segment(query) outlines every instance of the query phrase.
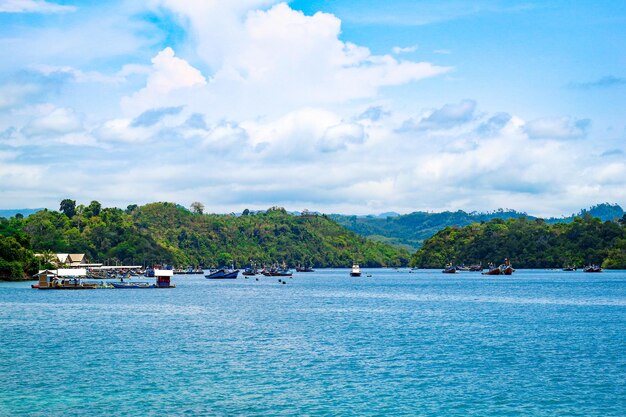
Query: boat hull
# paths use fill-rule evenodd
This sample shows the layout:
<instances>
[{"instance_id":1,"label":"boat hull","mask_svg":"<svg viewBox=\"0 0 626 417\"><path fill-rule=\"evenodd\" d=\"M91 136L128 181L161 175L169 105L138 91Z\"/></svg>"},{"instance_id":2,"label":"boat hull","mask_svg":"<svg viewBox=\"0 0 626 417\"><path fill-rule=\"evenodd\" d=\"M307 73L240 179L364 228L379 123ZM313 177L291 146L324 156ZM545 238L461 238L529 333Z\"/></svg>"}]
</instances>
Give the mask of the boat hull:
<instances>
[{"instance_id":1,"label":"boat hull","mask_svg":"<svg viewBox=\"0 0 626 417\"><path fill-rule=\"evenodd\" d=\"M219 270L205 276L206 279L236 279L239 273L239 270L232 271L220 270Z\"/></svg>"}]
</instances>

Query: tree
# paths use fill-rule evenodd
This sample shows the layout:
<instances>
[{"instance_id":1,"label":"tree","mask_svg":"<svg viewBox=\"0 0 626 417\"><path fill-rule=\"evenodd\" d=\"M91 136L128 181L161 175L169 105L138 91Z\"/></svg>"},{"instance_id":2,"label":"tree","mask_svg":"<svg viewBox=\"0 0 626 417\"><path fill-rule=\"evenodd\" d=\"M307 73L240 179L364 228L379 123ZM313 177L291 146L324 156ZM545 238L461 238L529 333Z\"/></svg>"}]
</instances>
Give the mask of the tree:
<instances>
[{"instance_id":1,"label":"tree","mask_svg":"<svg viewBox=\"0 0 626 417\"><path fill-rule=\"evenodd\" d=\"M75 200L67 199L65 199L61 201L60 206L60 211L66 215L67 217L71 219L76 213L76 204Z\"/></svg>"},{"instance_id":2,"label":"tree","mask_svg":"<svg viewBox=\"0 0 626 417\"><path fill-rule=\"evenodd\" d=\"M98 203L100 202L94 200L94 201L91 202L87 208L92 214L93 216L97 216L100 214L101 210L101 203Z\"/></svg>"},{"instance_id":3,"label":"tree","mask_svg":"<svg viewBox=\"0 0 626 417\"><path fill-rule=\"evenodd\" d=\"M129 204L126 209L126 213L130 213L137 209L138 207L138 205L136 204Z\"/></svg>"},{"instance_id":4,"label":"tree","mask_svg":"<svg viewBox=\"0 0 626 417\"><path fill-rule=\"evenodd\" d=\"M204 209L204 205L202 203L198 202L193 202L190 207L191 207L192 211L197 214L203 214Z\"/></svg>"}]
</instances>

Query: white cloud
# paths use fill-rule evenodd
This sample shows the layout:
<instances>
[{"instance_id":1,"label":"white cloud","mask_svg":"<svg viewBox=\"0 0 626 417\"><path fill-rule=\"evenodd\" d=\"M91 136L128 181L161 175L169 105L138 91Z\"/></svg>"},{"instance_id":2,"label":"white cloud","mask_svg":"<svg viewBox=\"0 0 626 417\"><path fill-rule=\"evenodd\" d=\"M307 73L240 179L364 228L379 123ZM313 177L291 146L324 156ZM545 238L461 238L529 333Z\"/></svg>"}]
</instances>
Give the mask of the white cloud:
<instances>
[{"instance_id":1,"label":"white cloud","mask_svg":"<svg viewBox=\"0 0 626 417\"><path fill-rule=\"evenodd\" d=\"M136 113L150 108L154 108L157 103L167 102L167 98L170 93L205 85L207 81L200 71L192 66L183 59L176 57L173 51L169 46L160 52L151 60L152 64L152 68L147 78L146 87L137 92L130 97L125 97L122 101L122 106L130 113Z\"/></svg>"},{"instance_id":2,"label":"white cloud","mask_svg":"<svg viewBox=\"0 0 626 417\"><path fill-rule=\"evenodd\" d=\"M416 121L412 119L405 121L399 131L424 130L432 130L449 129L460 126L475 119L476 102L472 100L464 100L457 104L445 104L442 108L430 111L428 114L423 116L420 120Z\"/></svg>"},{"instance_id":3,"label":"white cloud","mask_svg":"<svg viewBox=\"0 0 626 417\"><path fill-rule=\"evenodd\" d=\"M577 139L584 138L587 134L591 121L588 119L575 119L568 117L559 117L555 118L545 118L533 120L526 123L525 130L529 137L533 139Z\"/></svg>"},{"instance_id":4,"label":"white cloud","mask_svg":"<svg viewBox=\"0 0 626 417\"><path fill-rule=\"evenodd\" d=\"M342 123L337 125L329 127L324 134L323 137L318 140L317 145L318 149L324 152L332 152L345 149L350 144L361 144L365 139L365 133L364 128L361 124L353 123Z\"/></svg>"},{"instance_id":5,"label":"white cloud","mask_svg":"<svg viewBox=\"0 0 626 417\"><path fill-rule=\"evenodd\" d=\"M72 6L61 5L41 0L3 0L0 4L0 13L55 13L72 12L76 10L76 7Z\"/></svg>"},{"instance_id":6,"label":"white cloud","mask_svg":"<svg viewBox=\"0 0 626 417\"><path fill-rule=\"evenodd\" d=\"M64 108L56 108L49 113L30 121L21 131L24 135L29 137L36 136L49 136L62 135L82 131L83 127L81 119L72 109Z\"/></svg>"},{"instance_id":7,"label":"white cloud","mask_svg":"<svg viewBox=\"0 0 626 417\"><path fill-rule=\"evenodd\" d=\"M341 22L336 16L321 12L308 16L281 3L267 9L248 9L250 4L256 6L269 2L252 2L241 4L214 2L164 2L165 6L183 15L191 23L191 31L196 34L197 53L200 59L214 71L207 85L197 85L186 97L187 102L193 103L195 110L218 109L214 115L217 119L284 113L295 108L345 102L350 100L375 96L382 87L400 85L445 73L451 69L429 63L399 60L389 55L374 55L366 48L339 39ZM157 100L163 106L176 104L174 96L163 97L149 81L145 89L124 103L126 108L133 108L139 103ZM144 101L141 96L151 97Z\"/></svg>"},{"instance_id":8,"label":"white cloud","mask_svg":"<svg viewBox=\"0 0 626 417\"><path fill-rule=\"evenodd\" d=\"M397 55L405 53L409 53L414 52L418 49L417 45L412 45L414 46L404 47L399 47L397 46L392 48L392 52Z\"/></svg>"},{"instance_id":9,"label":"white cloud","mask_svg":"<svg viewBox=\"0 0 626 417\"><path fill-rule=\"evenodd\" d=\"M8 109L25 103L28 98L38 93L40 89L36 84L20 84L10 83L0 86L0 110Z\"/></svg>"},{"instance_id":10,"label":"white cloud","mask_svg":"<svg viewBox=\"0 0 626 417\"><path fill-rule=\"evenodd\" d=\"M141 142L146 142L152 137L154 130L149 128L137 127L132 127L133 119L113 119L107 121L93 131L95 136L104 141L111 142L126 142L130 143Z\"/></svg>"}]
</instances>

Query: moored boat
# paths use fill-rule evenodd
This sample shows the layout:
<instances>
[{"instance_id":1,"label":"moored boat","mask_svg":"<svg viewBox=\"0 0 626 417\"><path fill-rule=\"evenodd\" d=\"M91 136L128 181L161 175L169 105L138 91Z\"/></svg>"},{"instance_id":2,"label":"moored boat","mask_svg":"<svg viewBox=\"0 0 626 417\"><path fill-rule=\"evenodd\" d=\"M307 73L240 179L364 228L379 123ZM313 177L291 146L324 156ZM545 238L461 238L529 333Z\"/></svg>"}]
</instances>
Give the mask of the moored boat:
<instances>
[{"instance_id":1,"label":"moored boat","mask_svg":"<svg viewBox=\"0 0 626 417\"><path fill-rule=\"evenodd\" d=\"M205 275L205 278L210 279L236 279L239 273L238 269L233 270L231 269L222 268L220 269L214 270L209 273L210 274Z\"/></svg>"},{"instance_id":2,"label":"moored boat","mask_svg":"<svg viewBox=\"0 0 626 417\"><path fill-rule=\"evenodd\" d=\"M583 272L592 272L590 273L598 272L602 272L602 268L600 266L596 265L589 265L584 267Z\"/></svg>"},{"instance_id":3,"label":"moored boat","mask_svg":"<svg viewBox=\"0 0 626 417\"><path fill-rule=\"evenodd\" d=\"M455 273L457 272L457 268L451 264L448 264L442 271L442 273Z\"/></svg>"},{"instance_id":4,"label":"moored boat","mask_svg":"<svg viewBox=\"0 0 626 417\"><path fill-rule=\"evenodd\" d=\"M257 269L251 266L250 267L246 267L242 273L242 275L247 276L253 276L257 274Z\"/></svg>"},{"instance_id":5,"label":"moored boat","mask_svg":"<svg viewBox=\"0 0 626 417\"><path fill-rule=\"evenodd\" d=\"M296 269L297 272L314 272L314 270L312 266L297 266Z\"/></svg>"},{"instance_id":6,"label":"moored boat","mask_svg":"<svg viewBox=\"0 0 626 417\"><path fill-rule=\"evenodd\" d=\"M293 273L287 266L284 262L281 266L275 265L271 268L267 268L267 267L263 269L262 274L266 276L276 276L283 277L281 276L290 277L294 274Z\"/></svg>"},{"instance_id":7,"label":"moored boat","mask_svg":"<svg viewBox=\"0 0 626 417\"><path fill-rule=\"evenodd\" d=\"M491 263L487 272L484 272L481 274L486 275L512 275L512 274L515 270L511 265L508 259L509 258L505 258L505 263L497 267L495 267Z\"/></svg>"},{"instance_id":8,"label":"moored boat","mask_svg":"<svg viewBox=\"0 0 626 417\"><path fill-rule=\"evenodd\" d=\"M360 268L358 264L354 263L351 269L350 276L355 277L359 277L361 276L361 272Z\"/></svg>"}]
</instances>

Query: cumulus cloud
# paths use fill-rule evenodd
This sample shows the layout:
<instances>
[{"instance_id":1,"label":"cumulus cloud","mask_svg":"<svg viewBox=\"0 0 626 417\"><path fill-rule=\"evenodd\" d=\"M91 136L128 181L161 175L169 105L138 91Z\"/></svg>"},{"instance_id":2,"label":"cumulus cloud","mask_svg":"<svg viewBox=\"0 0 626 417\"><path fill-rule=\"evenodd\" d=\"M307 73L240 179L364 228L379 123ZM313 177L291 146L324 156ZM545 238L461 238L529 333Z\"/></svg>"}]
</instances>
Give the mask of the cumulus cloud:
<instances>
[{"instance_id":1,"label":"cumulus cloud","mask_svg":"<svg viewBox=\"0 0 626 417\"><path fill-rule=\"evenodd\" d=\"M195 36L198 58L214 71L206 86L196 86L189 101L196 103L196 110L219 107L218 118L233 117L237 114L280 113L294 108L341 102L375 95L382 87L400 85L445 73L451 69L430 63L399 60L389 55L375 55L367 48L340 40L341 21L333 15L319 12L311 16L292 9L284 2L271 7L250 9L250 4L256 7L273 2L185 2L163 1L162 5L176 12L188 21ZM148 86L137 96L145 95L165 106L163 94L154 93L149 79ZM139 100L130 100L127 104L129 108Z\"/></svg>"},{"instance_id":2,"label":"cumulus cloud","mask_svg":"<svg viewBox=\"0 0 626 417\"><path fill-rule=\"evenodd\" d=\"M555 118L543 118L534 120L527 122L524 128L530 139L578 139L586 137L588 131L592 122L588 119L576 119L568 117L557 117Z\"/></svg>"},{"instance_id":3,"label":"cumulus cloud","mask_svg":"<svg viewBox=\"0 0 626 417\"><path fill-rule=\"evenodd\" d=\"M420 131L427 130L435 130L450 129L464 124L473 120L475 116L476 102L473 100L464 100L457 104L447 104L440 108L432 111L426 116L417 121L413 119L409 119L405 121L399 131L407 131L416 130Z\"/></svg>"},{"instance_id":4,"label":"cumulus cloud","mask_svg":"<svg viewBox=\"0 0 626 417\"><path fill-rule=\"evenodd\" d=\"M40 92L40 88L36 85L32 84L22 84L20 85L11 83L0 86L0 110L8 109L25 103L30 98Z\"/></svg>"},{"instance_id":5,"label":"cumulus cloud","mask_svg":"<svg viewBox=\"0 0 626 417\"><path fill-rule=\"evenodd\" d=\"M133 126L133 120L120 118L121 119L112 119L105 122L93 131L94 135L101 140L107 142L125 142L129 143L142 142L146 142L151 138L153 131L145 127L137 126Z\"/></svg>"},{"instance_id":6,"label":"cumulus cloud","mask_svg":"<svg viewBox=\"0 0 626 417\"><path fill-rule=\"evenodd\" d=\"M183 110L184 106L180 106L176 107L168 107L153 109L148 110L142 113L136 118L132 122L130 126L133 127L148 127L153 125L157 123L162 120L165 116L172 115L177 115Z\"/></svg>"},{"instance_id":7,"label":"cumulus cloud","mask_svg":"<svg viewBox=\"0 0 626 417\"><path fill-rule=\"evenodd\" d=\"M241 152L243 147L247 145L248 135L247 131L240 126L236 122L228 121L222 121L211 128L204 136L203 141L203 145L213 151L217 151L226 152L230 151L235 152Z\"/></svg>"},{"instance_id":8,"label":"cumulus cloud","mask_svg":"<svg viewBox=\"0 0 626 417\"><path fill-rule=\"evenodd\" d=\"M489 118L488 120L482 123L477 127L476 131L479 135L488 136L492 136L500 133L503 128L508 125L512 118L511 114L505 113L497 113Z\"/></svg>"},{"instance_id":9,"label":"cumulus cloud","mask_svg":"<svg viewBox=\"0 0 626 417\"><path fill-rule=\"evenodd\" d=\"M365 139L365 132L362 125L355 123L343 123L329 127L324 134L318 141L317 148L323 152L333 152L345 149L350 144L361 144Z\"/></svg>"},{"instance_id":10,"label":"cumulus cloud","mask_svg":"<svg viewBox=\"0 0 626 417\"><path fill-rule=\"evenodd\" d=\"M72 109L64 108L57 108L49 113L40 117L34 119L21 129L22 134L28 137L37 136L47 136L62 135L82 131L83 127L81 119Z\"/></svg>"},{"instance_id":11,"label":"cumulus cloud","mask_svg":"<svg viewBox=\"0 0 626 417\"><path fill-rule=\"evenodd\" d=\"M146 87L129 97L122 99L122 105L126 107L129 112L135 112L137 108L143 109L154 107L154 103L159 103L170 93L179 90L188 90L194 87L205 85L207 81L200 71L189 64L186 60L176 57L172 48L168 47L159 52L151 61L152 66L146 82Z\"/></svg>"},{"instance_id":12,"label":"cumulus cloud","mask_svg":"<svg viewBox=\"0 0 626 417\"><path fill-rule=\"evenodd\" d=\"M370 120L375 122L386 116L390 116L390 112L384 110L382 106L369 106L366 110L356 117L357 120Z\"/></svg>"},{"instance_id":13,"label":"cumulus cloud","mask_svg":"<svg viewBox=\"0 0 626 417\"><path fill-rule=\"evenodd\" d=\"M42 0L4 0L0 5L0 13L56 13L71 12L76 10L76 7L72 6L62 5Z\"/></svg>"}]
</instances>

